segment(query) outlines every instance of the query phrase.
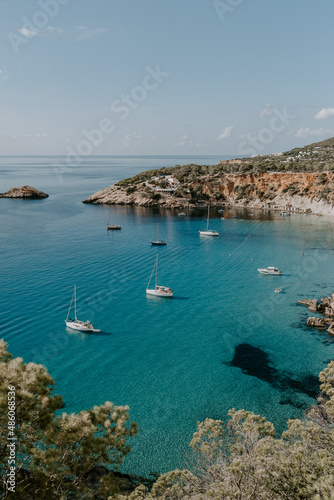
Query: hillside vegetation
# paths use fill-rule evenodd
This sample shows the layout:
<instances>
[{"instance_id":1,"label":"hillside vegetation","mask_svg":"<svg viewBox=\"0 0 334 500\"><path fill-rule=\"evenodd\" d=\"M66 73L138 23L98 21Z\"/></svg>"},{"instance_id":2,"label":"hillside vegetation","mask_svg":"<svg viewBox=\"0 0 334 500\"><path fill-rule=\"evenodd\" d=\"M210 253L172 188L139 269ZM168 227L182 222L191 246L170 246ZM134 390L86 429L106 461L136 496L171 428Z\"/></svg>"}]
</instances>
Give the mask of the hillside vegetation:
<instances>
[{"instance_id":1,"label":"hillside vegetation","mask_svg":"<svg viewBox=\"0 0 334 500\"><path fill-rule=\"evenodd\" d=\"M279 172L313 172L334 171L334 137L329 139L300 148L295 148L289 151L262 156L262 155L246 158L222 161L218 164L213 166L191 164L182 166L178 165L174 167L167 167L159 169L145 171L130 178L121 181L116 184L119 186L125 186L140 183L151 178L152 176L169 175L173 175L182 183L191 183L197 180L202 176L213 176L217 174L232 173L250 173Z\"/></svg>"}]
</instances>

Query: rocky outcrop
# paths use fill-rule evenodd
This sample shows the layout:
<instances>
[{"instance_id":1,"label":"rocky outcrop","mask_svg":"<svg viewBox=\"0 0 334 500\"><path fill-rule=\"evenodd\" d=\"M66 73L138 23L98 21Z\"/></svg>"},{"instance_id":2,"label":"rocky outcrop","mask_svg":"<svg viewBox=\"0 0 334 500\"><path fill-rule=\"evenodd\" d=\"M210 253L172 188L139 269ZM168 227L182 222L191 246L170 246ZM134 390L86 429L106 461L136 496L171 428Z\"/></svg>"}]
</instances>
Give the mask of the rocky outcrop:
<instances>
[{"instance_id":1,"label":"rocky outcrop","mask_svg":"<svg viewBox=\"0 0 334 500\"><path fill-rule=\"evenodd\" d=\"M331 324L329 328L328 327L327 331L330 335L334 335L334 324Z\"/></svg>"},{"instance_id":2,"label":"rocky outcrop","mask_svg":"<svg viewBox=\"0 0 334 500\"><path fill-rule=\"evenodd\" d=\"M314 312L318 312L324 315L326 318L316 317L307 317L307 326L320 328L325 330L327 327L327 331L330 335L334 335L334 293L330 297L321 298L320 303L315 299L307 299L299 300L298 303L302 305L308 306L310 311Z\"/></svg>"},{"instance_id":3,"label":"rocky outcrop","mask_svg":"<svg viewBox=\"0 0 334 500\"><path fill-rule=\"evenodd\" d=\"M124 205L147 206L155 206L159 205L165 207L178 208L182 208L194 205L189 202L189 200L176 198L174 196L156 193L143 184L126 188L115 185L113 185L98 192L92 195L82 203L93 204Z\"/></svg>"},{"instance_id":4,"label":"rocky outcrop","mask_svg":"<svg viewBox=\"0 0 334 500\"><path fill-rule=\"evenodd\" d=\"M8 191L5 193L0 193L0 198L13 198L36 199L43 199L48 197L49 195L32 187L26 185L19 188L12 188Z\"/></svg>"},{"instance_id":5,"label":"rocky outcrop","mask_svg":"<svg viewBox=\"0 0 334 500\"><path fill-rule=\"evenodd\" d=\"M317 312L318 308L318 301L315 299L305 299L301 300L297 300L299 304L307 306L311 312Z\"/></svg>"},{"instance_id":6,"label":"rocky outcrop","mask_svg":"<svg viewBox=\"0 0 334 500\"><path fill-rule=\"evenodd\" d=\"M324 318L312 317L308 317L307 320L307 326L320 328L325 329L327 326L327 322Z\"/></svg>"}]
</instances>

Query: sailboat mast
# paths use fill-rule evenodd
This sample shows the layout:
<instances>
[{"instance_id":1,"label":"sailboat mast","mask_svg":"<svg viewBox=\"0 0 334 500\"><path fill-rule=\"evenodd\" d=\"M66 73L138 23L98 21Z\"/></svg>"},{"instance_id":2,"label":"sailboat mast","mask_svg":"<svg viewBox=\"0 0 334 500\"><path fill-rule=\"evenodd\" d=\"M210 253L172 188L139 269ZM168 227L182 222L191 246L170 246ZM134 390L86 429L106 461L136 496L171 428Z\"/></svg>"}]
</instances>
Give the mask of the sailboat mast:
<instances>
[{"instance_id":1,"label":"sailboat mast","mask_svg":"<svg viewBox=\"0 0 334 500\"><path fill-rule=\"evenodd\" d=\"M159 241L159 225L158 223L157 230L157 241Z\"/></svg>"},{"instance_id":2,"label":"sailboat mast","mask_svg":"<svg viewBox=\"0 0 334 500\"><path fill-rule=\"evenodd\" d=\"M76 284L74 287L74 296L75 312L75 321L77 321L76 308Z\"/></svg>"},{"instance_id":3,"label":"sailboat mast","mask_svg":"<svg viewBox=\"0 0 334 500\"><path fill-rule=\"evenodd\" d=\"M157 254L156 265L156 269L155 284L155 289L157 286L157 281L158 265L158 256Z\"/></svg>"},{"instance_id":4,"label":"sailboat mast","mask_svg":"<svg viewBox=\"0 0 334 500\"><path fill-rule=\"evenodd\" d=\"M207 230L208 232L209 224L209 210L210 206L208 204L208 208L207 223Z\"/></svg>"}]
</instances>

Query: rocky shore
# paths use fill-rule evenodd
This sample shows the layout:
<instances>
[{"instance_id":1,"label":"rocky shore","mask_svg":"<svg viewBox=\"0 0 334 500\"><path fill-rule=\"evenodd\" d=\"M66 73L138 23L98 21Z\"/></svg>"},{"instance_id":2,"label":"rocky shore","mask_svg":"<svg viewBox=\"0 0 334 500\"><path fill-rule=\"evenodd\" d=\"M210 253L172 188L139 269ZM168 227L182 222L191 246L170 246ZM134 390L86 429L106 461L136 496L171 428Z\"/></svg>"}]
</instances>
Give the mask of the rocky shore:
<instances>
[{"instance_id":1,"label":"rocky shore","mask_svg":"<svg viewBox=\"0 0 334 500\"><path fill-rule=\"evenodd\" d=\"M48 197L49 195L32 187L26 185L19 188L12 188L8 191L5 193L0 193L0 198L13 198L36 199L43 199Z\"/></svg>"},{"instance_id":2,"label":"rocky shore","mask_svg":"<svg viewBox=\"0 0 334 500\"><path fill-rule=\"evenodd\" d=\"M321 329L327 329L327 331L330 335L334 335L334 293L331 296L323 298L322 297L319 304L317 299L306 299L297 301L299 304L307 306L311 312L317 312L321 314L326 317L308 317L307 322L307 326L320 328Z\"/></svg>"}]
</instances>

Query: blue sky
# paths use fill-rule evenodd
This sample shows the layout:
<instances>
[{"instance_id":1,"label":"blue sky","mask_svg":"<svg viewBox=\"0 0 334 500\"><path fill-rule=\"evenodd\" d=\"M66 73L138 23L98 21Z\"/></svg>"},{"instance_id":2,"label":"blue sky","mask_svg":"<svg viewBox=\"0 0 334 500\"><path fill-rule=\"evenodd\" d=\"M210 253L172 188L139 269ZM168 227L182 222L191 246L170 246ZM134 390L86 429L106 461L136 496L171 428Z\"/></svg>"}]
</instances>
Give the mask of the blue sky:
<instances>
[{"instance_id":1,"label":"blue sky","mask_svg":"<svg viewBox=\"0 0 334 500\"><path fill-rule=\"evenodd\" d=\"M162 0L0 0L0 91L1 99L0 154L107 154L236 155L261 154L285 150L334 136L334 99L333 95L334 67L332 62L334 1L327 0Z\"/></svg>"}]
</instances>

